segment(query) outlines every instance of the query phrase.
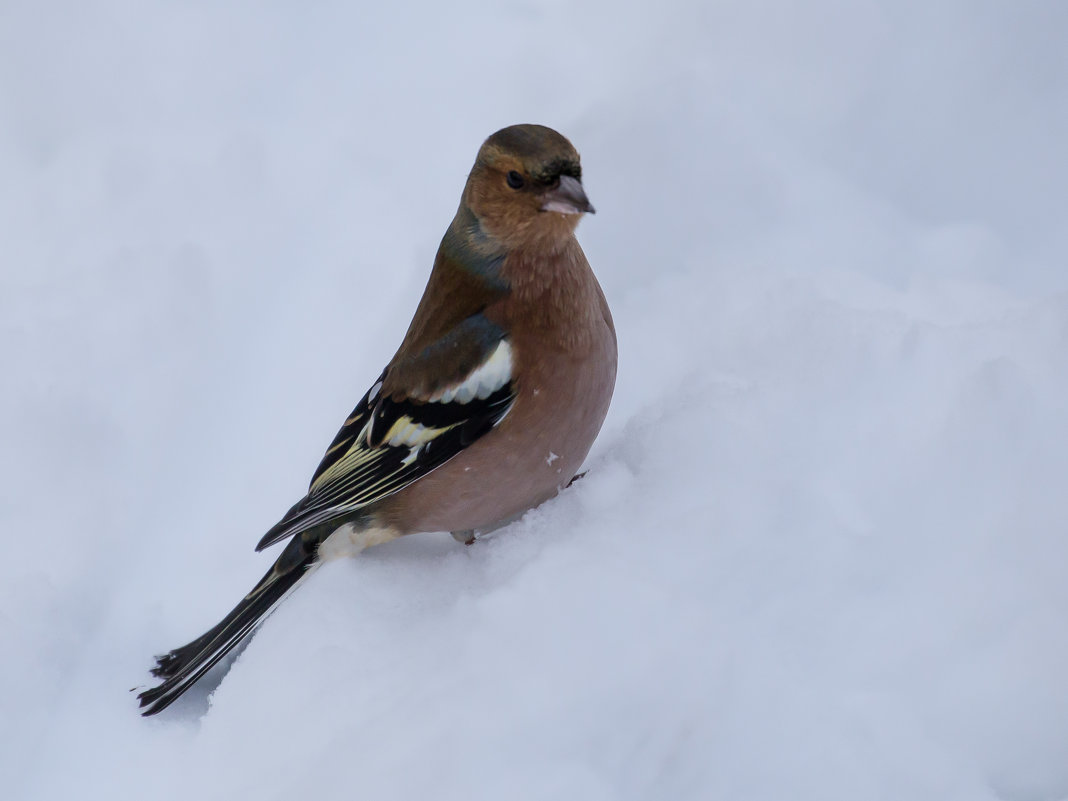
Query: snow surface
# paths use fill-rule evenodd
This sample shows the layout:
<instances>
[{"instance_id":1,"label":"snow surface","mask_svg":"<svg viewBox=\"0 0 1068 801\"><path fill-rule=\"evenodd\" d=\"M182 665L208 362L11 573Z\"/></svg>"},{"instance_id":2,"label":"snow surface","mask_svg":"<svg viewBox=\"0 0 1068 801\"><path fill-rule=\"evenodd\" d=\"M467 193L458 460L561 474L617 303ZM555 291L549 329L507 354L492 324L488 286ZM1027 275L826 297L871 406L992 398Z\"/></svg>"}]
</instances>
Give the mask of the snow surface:
<instances>
[{"instance_id":1,"label":"snow surface","mask_svg":"<svg viewBox=\"0 0 1068 801\"><path fill-rule=\"evenodd\" d=\"M889 799L1068 800L1068 191L1068 6L1058 1L870 0L437 4L115 2L7 2L0 9L0 360L0 475L6 556L0 563L0 773L10 799ZM621 359L617 396L583 482L486 541L465 549L446 535L422 535L322 569L269 620L234 664L159 718L140 719L130 687L147 685L151 655L201 634L245 592L270 561L251 546L300 494L331 436L399 343L479 143L493 130L516 121L552 124L577 143L596 214L578 232L616 313Z\"/></svg>"}]
</instances>

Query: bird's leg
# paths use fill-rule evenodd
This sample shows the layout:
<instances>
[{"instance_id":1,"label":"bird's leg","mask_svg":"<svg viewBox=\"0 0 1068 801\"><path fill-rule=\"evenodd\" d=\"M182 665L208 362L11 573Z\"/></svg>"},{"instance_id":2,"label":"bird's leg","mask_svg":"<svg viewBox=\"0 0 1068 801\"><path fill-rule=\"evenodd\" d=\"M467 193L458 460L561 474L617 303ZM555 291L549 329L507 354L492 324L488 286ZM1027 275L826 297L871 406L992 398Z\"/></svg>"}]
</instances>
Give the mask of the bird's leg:
<instances>
[{"instance_id":1,"label":"bird's leg","mask_svg":"<svg viewBox=\"0 0 1068 801\"><path fill-rule=\"evenodd\" d=\"M584 472L577 474L571 478L565 488L569 487L577 481L581 479L587 475L588 471L584 471Z\"/></svg>"},{"instance_id":2,"label":"bird's leg","mask_svg":"<svg viewBox=\"0 0 1068 801\"><path fill-rule=\"evenodd\" d=\"M476 535L473 529L464 530L450 532L452 536L456 541L468 546L472 545L476 540Z\"/></svg>"}]
</instances>

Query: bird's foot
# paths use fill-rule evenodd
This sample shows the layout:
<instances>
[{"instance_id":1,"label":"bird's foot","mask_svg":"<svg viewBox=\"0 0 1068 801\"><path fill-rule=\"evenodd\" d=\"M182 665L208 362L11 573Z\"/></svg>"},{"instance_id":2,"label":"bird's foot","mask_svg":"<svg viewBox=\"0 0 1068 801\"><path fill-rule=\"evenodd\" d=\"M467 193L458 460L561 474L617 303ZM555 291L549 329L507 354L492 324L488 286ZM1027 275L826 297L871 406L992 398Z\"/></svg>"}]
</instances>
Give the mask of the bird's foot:
<instances>
[{"instance_id":1,"label":"bird's foot","mask_svg":"<svg viewBox=\"0 0 1068 801\"><path fill-rule=\"evenodd\" d=\"M450 534L456 541L468 546L472 545L476 540L476 533L472 528L467 530L454 531Z\"/></svg>"},{"instance_id":2,"label":"bird's foot","mask_svg":"<svg viewBox=\"0 0 1068 801\"><path fill-rule=\"evenodd\" d=\"M581 479L587 475L588 471L584 471L572 477L565 487L568 488L577 481Z\"/></svg>"}]
</instances>

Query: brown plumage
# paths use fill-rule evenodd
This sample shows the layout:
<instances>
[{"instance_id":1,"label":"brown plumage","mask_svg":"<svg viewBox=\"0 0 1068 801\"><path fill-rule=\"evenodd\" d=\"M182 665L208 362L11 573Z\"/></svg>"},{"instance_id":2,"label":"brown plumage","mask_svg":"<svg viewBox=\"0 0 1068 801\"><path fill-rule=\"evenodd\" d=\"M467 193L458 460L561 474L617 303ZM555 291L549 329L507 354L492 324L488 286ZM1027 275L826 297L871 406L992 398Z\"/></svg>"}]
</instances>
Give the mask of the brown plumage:
<instances>
[{"instance_id":1,"label":"brown plumage","mask_svg":"<svg viewBox=\"0 0 1068 801\"><path fill-rule=\"evenodd\" d=\"M582 187L579 155L565 137L544 126L520 125L499 130L482 145L465 187L457 213L442 241L424 295L397 353L338 433L313 477L309 491L262 539L257 550L288 538L289 542L263 579L222 622L197 640L160 658L153 672L163 683L139 696L146 714L154 714L167 706L246 636L315 564L417 531L450 531L463 542L507 522L558 493L581 466L605 418L612 395L616 369L616 338L607 301L573 233L582 214L593 210Z\"/></svg>"},{"instance_id":2,"label":"brown plumage","mask_svg":"<svg viewBox=\"0 0 1068 801\"><path fill-rule=\"evenodd\" d=\"M610 310L577 242L548 262L517 252L509 256L502 272L523 275L517 282L523 289L486 308L485 315L508 331L514 348L518 391L512 410L499 425L443 466L383 502L378 515L401 532L489 530L555 495L580 468L606 416L615 380L616 342Z\"/></svg>"}]
</instances>

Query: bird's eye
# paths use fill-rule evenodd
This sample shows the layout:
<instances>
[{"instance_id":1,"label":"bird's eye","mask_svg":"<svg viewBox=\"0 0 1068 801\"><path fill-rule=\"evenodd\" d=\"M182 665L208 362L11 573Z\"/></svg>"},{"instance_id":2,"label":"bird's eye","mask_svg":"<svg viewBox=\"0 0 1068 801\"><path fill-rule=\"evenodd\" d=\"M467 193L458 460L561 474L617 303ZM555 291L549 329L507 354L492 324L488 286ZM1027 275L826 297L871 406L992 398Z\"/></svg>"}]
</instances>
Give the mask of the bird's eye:
<instances>
[{"instance_id":1,"label":"bird's eye","mask_svg":"<svg viewBox=\"0 0 1068 801\"><path fill-rule=\"evenodd\" d=\"M514 171L509 171L506 177L507 182L510 187L517 190L524 186L524 180L522 176L519 172L512 170Z\"/></svg>"}]
</instances>

